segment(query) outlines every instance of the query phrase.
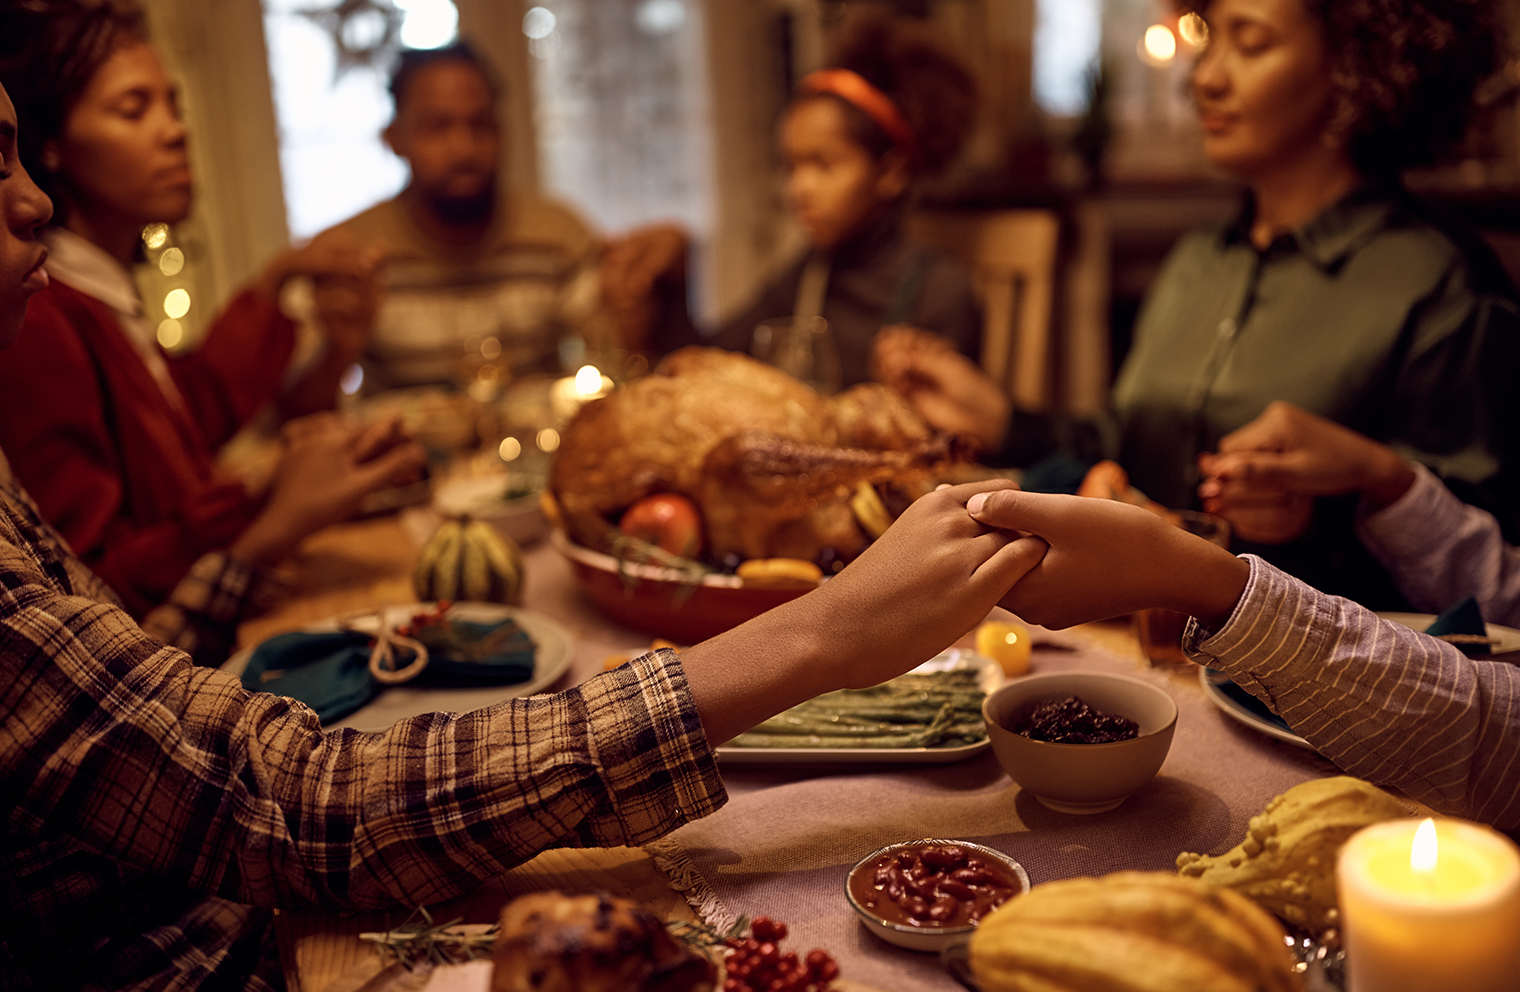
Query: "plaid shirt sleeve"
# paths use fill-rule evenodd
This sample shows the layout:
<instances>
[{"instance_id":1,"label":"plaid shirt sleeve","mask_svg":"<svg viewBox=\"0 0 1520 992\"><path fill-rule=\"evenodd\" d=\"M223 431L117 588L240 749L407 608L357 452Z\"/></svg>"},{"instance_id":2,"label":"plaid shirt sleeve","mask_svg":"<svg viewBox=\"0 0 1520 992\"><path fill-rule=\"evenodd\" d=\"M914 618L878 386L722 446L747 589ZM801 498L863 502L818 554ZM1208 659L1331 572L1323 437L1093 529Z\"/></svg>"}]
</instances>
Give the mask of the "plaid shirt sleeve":
<instances>
[{"instance_id":1,"label":"plaid shirt sleeve","mask_svg":"<svg viewBox=\"0 0 1520 992\"><path fill-rule=\"evenodd\" d=\"M74 935L122 933L120 889L149 900L133 917L143 936L162 946L189 899L214 897L263 906L325 905L358 908L424 904L453 896L553 846L638 845L720 807L726 795L676 655L657 651L567 692L513 700L465 715L436 714L406 720L384 733L323 732L311 710L282 696L247 692L227 673L193 666L184 654L145 635L123 611L73 588L71 554L6 491L0 525L0 783L7 824L0 864L27 866L23 873L0 868L11 927L3 939L12 952ZM152 897L165 900L162 918L153 919ZM105 867L81 871L80 860Z\"/></svg>"},{"instance_id":2,"label":"plaid shirt sleeve","mask_svg":"<svg viewBox=\"0 0 1520 992\"><path fill-rule=\"evenodd\" d=\"M1227 672L1238 684L1265 702L1317 750L1347 772L1396 789L1443 812L1465 815L1508 830L1520 827L1520 666L1469 658L1452 646L1377 616L1349 600L1324 594L1253 556L1246 556L1252 568L1247 586L1231 617L1212 635L1191 622L1184 644L1193 660Z\"/></svg>"},{"instance_id":3,"label":"plaid shirt sleeve","mask_svg":"<svg viewBox=\"0 0 1520 992\"><path fill-rule=\"evenodd\" d=\"M245 563L219 551L203 554L171 592L168 601L147 614L141 621L142 630L157 639L190 655L196 664L214 667L226 660L235 643L237 624L248 616L261 612L286 588L270 571Z\"/></svg>"}]
</instances>

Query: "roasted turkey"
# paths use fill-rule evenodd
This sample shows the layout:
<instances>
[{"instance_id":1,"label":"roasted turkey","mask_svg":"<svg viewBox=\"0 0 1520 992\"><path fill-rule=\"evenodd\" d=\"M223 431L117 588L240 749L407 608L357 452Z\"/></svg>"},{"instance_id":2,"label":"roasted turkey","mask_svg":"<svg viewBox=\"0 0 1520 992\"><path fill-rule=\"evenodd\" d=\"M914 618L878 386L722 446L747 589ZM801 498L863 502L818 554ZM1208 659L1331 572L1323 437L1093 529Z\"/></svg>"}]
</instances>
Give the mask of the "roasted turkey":
<instances>
[{"instance_id":1,"label":"roasted turkey","mask_svg":"<svg viewBox=\"0 0 1520 992\"><path fill-rule=\"evenodd\" d=\"M883 386L864 383L830 399L774 368L741 354L692 346L671 354L650 374L583 408L564 433L549 479L569 536L587 547L609 551L620 513L641 497L670 491L691 498L703 516L709 554L714 559L784 557L849 560L869 541L850 510L849 499L861 483L893 491L902 505L926 491L932 472L960 458L958 442L931 429L910 406Z\"/></svg>"},{"instance_id":2,"label":"roasted turkey","mask_svg":"<svg viewBox=\"0 0 1520 992\"><path fill-rule=\"evenodd\" d=\"M716 973L715 965L670 934L662 922L648 910L630 900L601 893L571 896L552 891L521 895L502 910L493 955L492 992L714 992Z\"/></svg>"}]
</instances>

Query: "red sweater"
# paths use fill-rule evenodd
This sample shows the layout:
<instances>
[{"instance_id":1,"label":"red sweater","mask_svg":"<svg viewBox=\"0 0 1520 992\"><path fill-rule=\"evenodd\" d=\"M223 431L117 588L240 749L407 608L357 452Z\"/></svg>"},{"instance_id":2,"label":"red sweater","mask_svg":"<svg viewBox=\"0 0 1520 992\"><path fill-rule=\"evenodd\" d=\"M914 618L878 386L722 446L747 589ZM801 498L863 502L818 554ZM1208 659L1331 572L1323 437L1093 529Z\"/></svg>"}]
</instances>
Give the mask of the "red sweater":
<instances>
[{"instance_id":1,"label":"red sweater","mask_svg":"<svg viewBox=\"0 0 1520 992\"><path fill-rule=\"evenodd\" d=\"M20 339L0 357L0 443L20 481L81 558L118 592L131 612L139 617L163 601L199 556L227 546L255 516L260 506L238 481L216 474L215 451L277 394L294 346L295 326L267 299L248 290L232 301L216 321L200 349L167 362L186 406L172 404L135 350L111 307L56 280L31 300Z\"/></svg>"}]
</instances>

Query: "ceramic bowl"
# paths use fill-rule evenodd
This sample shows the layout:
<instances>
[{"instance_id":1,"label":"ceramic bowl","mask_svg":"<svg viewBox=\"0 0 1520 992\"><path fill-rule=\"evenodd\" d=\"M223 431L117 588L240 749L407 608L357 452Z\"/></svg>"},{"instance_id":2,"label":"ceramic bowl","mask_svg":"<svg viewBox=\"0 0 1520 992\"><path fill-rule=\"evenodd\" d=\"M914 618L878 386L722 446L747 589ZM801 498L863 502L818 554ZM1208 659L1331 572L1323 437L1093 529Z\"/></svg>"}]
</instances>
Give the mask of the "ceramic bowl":
<instances>
[{"instance_id":1,"label":"ceramic bowl","mask_svg":"<svg viewBox=\"0 0 1520 992\"><path fill-rule=\"evenodd\" d=\"M433 507L446 517L466 515L485 522L520 545L527 545L543 537L548 531L548 523L541 507L541 479L531 480L539 484L525 494L504 498L513 480L505 472L485 475L452 478L436 486L433 497Z\"/></svg>"},{"instance_id":2,"label":"ceramic bowl","mask_svg":"<svg viewBox=\"0 0 1520 992\"><path fill-rule=\"evenodd\" d=\"M763 587L747 586L735 575L708 574L695 584L676 570L646 565L624 563L621 568L613 556L593 551L570 540L561 530L551 531L551 544L568 560L584 594L608 617L633 629L680 644L693 644L717 635L807 592L816 586Z\"/></svg>"},{"instance_id":3,"label":"ceramic bowl","mask_svg":"<svg viewBox=\"0 0 1520 992\"><path fill-rule=\"evenodd\" d=\"M967 939L975 929L975 924L947 927L917 927L888 921L861 904L854 892L852 882L878 858L906 847L928 844L955 845L969 849L989 862L997 863L1019 880L1023 889L1015 895L1028 891L1030 886L1028 874L1020 864L996 849L967 841L925 838L913 841L895 843L874 851L863 858L851 869L845 885L846 896L851 906L869 930L885 941L908 950L937 953L952 944Z\"/></svg>"},{"instance_id":4,"label":"ceramic bowl","mask_svg":"<svg viewBox=\"0 0 1520 992\"><path fill-rule=\"evenodd\" d=\"M1164 690L1135 678L1099 672L1072 672L1029 676L1008 683L984 699L983 715L995 754L1010 778L1049 808L1066 813L1084 814L1101 813L1115 808L1154 777L1164 761L1172 741L1178 712L1175 702ZM1100 744L1068 744L1031 740L1010 729L1040 702L1076 695L1094 709L1127 717L1139 724L1139 736L1129 740Z\"/></svg>"}]
</instances>

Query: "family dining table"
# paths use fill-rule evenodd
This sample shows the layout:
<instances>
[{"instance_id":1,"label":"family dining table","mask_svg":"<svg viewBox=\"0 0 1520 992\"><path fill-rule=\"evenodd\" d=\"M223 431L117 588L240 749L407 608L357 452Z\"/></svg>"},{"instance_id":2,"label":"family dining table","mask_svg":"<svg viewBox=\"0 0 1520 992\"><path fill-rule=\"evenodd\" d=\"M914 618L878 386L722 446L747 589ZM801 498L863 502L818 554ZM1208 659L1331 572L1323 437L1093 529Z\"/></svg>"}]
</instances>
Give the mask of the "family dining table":
<instances>
[{"instance_id":1,"label":"family dining table","mask_svg":"<svg viewBox=\"0 0 1520 992\"><path fill-rule=\"evenodd\" d=\"M493 924L503 904L524 893L554 889L570 893L601 890L638 900L669 921L701 922L723 932L742 916L767 915L790 926L784 950L826 949L840 965L839 992L929 992L962 988L933 955L898 949L865 930L845 898L845 875L862 857L890 843L924 837L975 841L1003 851L1024 866L1032 883L1125 870L1172 871L1180 851L1220 853L1242 840L1249 820L1274 796L1308 779L1338 774L1333 764L1308 749L1268 737L1227 717L1209 701L1193 668L1152 668L1126 624L1112 621L1059 632L1036 629L1033 672L1092 670L1125 674L1159 684L1175 699L1179 712L1174 742L1157 778L1112 811L1086 816L1054 812L1012 783L989 750L951 764L789 762L783 753L768 765L718 760L730 798L721 810L643 848L550 850L453 902L428 908L434 921ZM309 539L289 568L294 594L272 612L245 622L238 632L241 646L338 616L414 601L410 571L423 541L442 518L426 507L415 507L395 514L334 526ZM388 912L346 913L325 909L282 911L275 921L281 956L290 992L346 992L382 988L387 961L359 933L394 929L413 917L414 906ZM575 639L569 668L549 691L577 684L601 672L609 658L650 646L650 637L605 619L581 594L569 564L544 540L527 547L523 608L554 618Z\"/></svg>"}]
</instances>

